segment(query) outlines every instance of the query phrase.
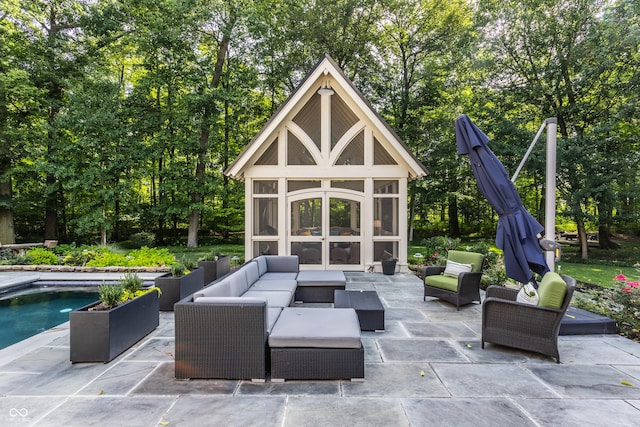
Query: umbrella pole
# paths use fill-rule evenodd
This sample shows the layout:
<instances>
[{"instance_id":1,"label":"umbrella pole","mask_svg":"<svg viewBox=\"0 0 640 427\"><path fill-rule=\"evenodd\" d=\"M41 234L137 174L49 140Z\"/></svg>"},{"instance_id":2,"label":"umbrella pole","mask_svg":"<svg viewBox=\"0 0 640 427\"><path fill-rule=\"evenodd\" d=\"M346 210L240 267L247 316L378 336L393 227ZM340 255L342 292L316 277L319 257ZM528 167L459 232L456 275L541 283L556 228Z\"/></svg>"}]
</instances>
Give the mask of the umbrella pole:
<instances>
[{"instance_id":1,"label":"umbrella pole","mask_svg":"<svg viewBox=\"0 0 640 427\"><path fill-rule=\"evenodd\" d=\"M557 146L556 142L557 124L557 118L553 117L545 120L545 122L548 126L547 130L546 165L546 184L545 207L545 238L555 242L555 225L556 203L556 160ZM554 251L547 251L545 254L548 267L551 271L555 271L555 255Z\"/></svg>"}]
</instances>

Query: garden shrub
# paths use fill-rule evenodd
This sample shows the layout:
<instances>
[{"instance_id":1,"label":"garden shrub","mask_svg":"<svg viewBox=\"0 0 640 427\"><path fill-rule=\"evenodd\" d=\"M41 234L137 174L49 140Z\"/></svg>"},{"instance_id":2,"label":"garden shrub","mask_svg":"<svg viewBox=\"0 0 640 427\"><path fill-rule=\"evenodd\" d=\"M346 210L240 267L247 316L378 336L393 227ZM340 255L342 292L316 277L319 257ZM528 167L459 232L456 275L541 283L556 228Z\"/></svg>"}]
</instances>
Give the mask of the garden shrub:
<instances>
[{"instance_id":1,"label":"garden shrub","mask_svg":"<svg viewBox=\"0 0 640 427\"><path fill-rule=\"evenodd\" d=\"M33 248L26 251L26 256L30 264L37 265L58 265L58 258L56 254L52 251L46 248Z\"/></svg>"},{"instance_id":2,"label":"garden shrub","mask_svg":"<svg viewBox=\"0 0 640 427\"><path fill-rule=\"evenodd\" d=\"M625 336L636 341L640 342L640 282L628 280L624 275L618 275L614 280L614 286L610 288L593 288L577 291L571 304L579 308L614 319L617 323L620 333ZM637 263L636 268L640 267Z\"/></svg>"},{"instance_id":3,"label":"garden shrub","mask_svg":"<svg viewBox=\"0 0 640 427\"><path fill-rule=\"evenodd\" d=\"M155 246L156 241L156 237L154 233L148 232L137 232L139 233L132 234L129 239L131 249L132 248L139 249L143 247L151 247Z\"/></svg>"}]
</instances>

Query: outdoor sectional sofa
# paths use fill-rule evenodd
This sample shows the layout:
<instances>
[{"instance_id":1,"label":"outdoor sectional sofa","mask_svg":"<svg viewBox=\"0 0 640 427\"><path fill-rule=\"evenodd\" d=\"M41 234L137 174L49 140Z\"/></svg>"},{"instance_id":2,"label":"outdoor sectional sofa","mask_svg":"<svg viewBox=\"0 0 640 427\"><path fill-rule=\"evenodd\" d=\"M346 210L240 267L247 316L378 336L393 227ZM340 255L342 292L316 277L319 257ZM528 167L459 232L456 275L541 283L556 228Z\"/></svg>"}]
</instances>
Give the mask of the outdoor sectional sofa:
<instances>
[{"instance_id":1,"label":"outdoor sectional sofa","mask_svg":"<svg viewBox=\"0 0 640 427\"><path fill-rule=\"evenodd\" d=\"M270 371L272 380L298 379L364 379L364 352L360 338L359 322L354 309L292 307L298 290L299 258L295 256L260 256L194 294L175 304L175 375L177 379L198 378L245 379L264 381ZM316 288L312 294L317 295L318 288L345 289L344 274L338 275L334 272L316 271L313 275L305 274L305 285Z\"/></svg>"}]
</instances>

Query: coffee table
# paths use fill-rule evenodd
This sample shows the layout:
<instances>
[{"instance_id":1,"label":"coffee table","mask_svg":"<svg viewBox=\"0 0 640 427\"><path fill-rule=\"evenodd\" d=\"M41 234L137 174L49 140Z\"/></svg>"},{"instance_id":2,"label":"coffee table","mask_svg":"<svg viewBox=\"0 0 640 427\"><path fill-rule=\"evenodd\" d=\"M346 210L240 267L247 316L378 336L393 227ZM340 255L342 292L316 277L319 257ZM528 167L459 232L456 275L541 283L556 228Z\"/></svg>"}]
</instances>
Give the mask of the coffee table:
<instances>
[{"instance_id":1,"label":"coffee table","mask_svg":"<svg viewBox=\"0 0 640 427\"><path fill-rule=\"evenodd\" d=\"M384 331L384 308L376 292L375 291L341 290L336 290L334 293L334 307L339 308L351 308L355 309L357 315L360 323L360 329L364 331Z\"/></svg>"}]
</instances>

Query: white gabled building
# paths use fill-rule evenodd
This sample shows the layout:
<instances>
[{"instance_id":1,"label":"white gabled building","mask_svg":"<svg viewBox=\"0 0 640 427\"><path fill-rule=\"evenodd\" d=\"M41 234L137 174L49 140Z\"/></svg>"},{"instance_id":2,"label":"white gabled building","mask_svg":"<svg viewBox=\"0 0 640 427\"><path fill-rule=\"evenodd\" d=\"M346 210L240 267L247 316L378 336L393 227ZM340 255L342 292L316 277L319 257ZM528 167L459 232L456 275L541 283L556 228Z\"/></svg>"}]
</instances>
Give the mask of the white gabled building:
<instances>
[{"instance_id":1,"label":"white gabled building","mask_svg":"<svg viewBox=\"0 0 640 427\"><path fill-rule=\"evenodd\" d=\"M225 172L228 176L245 182L246 201L245 256L249 259L261 254L299 254L302 269L331 269L363 271L372 266L379 272L381 257L390 256L398 259L400 269L405 270L407 265L407 181L427 175L424 167L363 97L329 55L325 54L294 92Z\"/></svg>"}]
</instances>

